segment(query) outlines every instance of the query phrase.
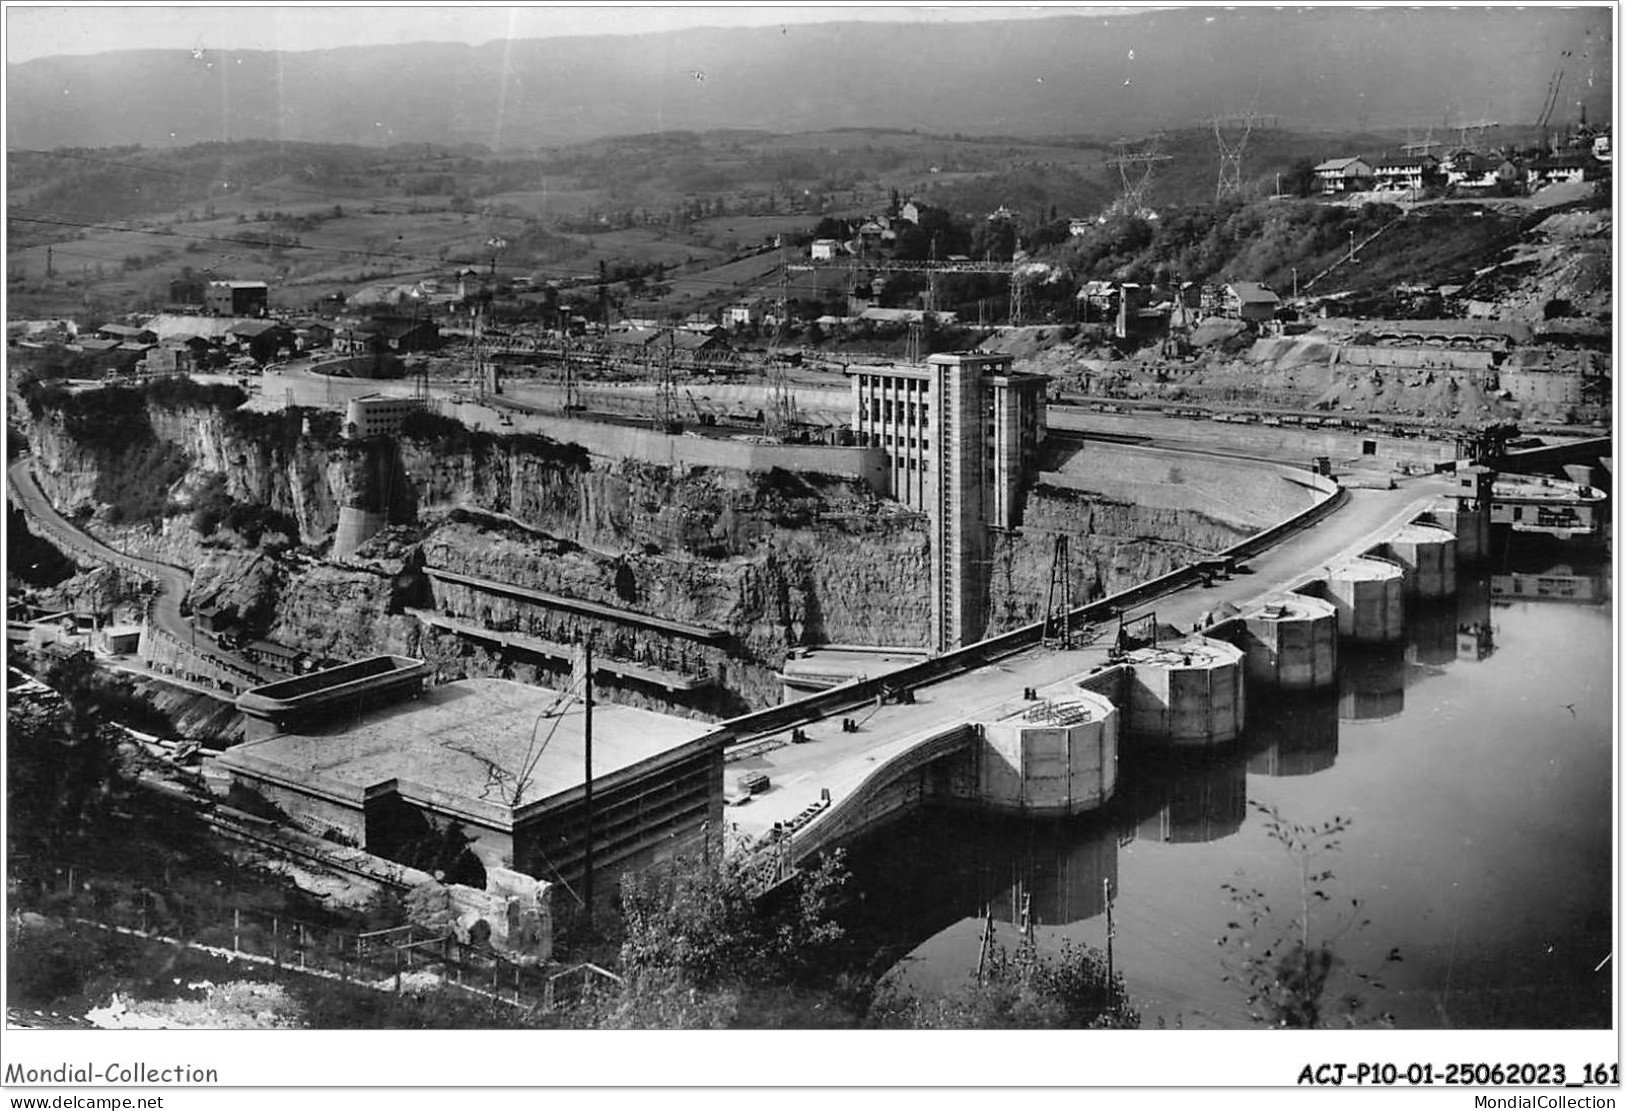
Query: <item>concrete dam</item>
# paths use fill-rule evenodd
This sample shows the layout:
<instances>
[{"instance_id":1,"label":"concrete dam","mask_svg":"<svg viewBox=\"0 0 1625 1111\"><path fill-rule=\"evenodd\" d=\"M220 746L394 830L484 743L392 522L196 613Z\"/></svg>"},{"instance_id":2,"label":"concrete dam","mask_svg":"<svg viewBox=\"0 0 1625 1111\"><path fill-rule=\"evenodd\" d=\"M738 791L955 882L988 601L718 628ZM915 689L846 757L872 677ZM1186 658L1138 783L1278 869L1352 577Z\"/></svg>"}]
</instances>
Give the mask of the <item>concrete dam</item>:
<instances>
[{"instance_id":1,"label":"concrete dam","mask_svg":"<svg viewBox=\"0 0 1625 1111\"><path fill-rule=\"evenodd\" d=\"M1192 568L1073 613L1072 627L1084 629L1081 647L1045 646L1042 628L1005 653L992 641L962 650L948 675L942 657L816 694L786 741L771 722L730 753L730 768L768 775L775 787L730 811L739 829L784 842L790 858L800 859L846 841L890 816L925 802L1040 817L1077 815L1102 808L1122 786L1116 765L1129 755L1217 752L1246 732L1248 699L1290 692L1337 697L1340 650L1350 649L1359 668L1364 653L1401 640L1412 623L1435 621L1439 602L1456 594L1457 570L1485 557L1498 493L1519 498L1532 480L1546 496L1595 508L1603 495L1593 489L1549 480L1500 477L1483 467L1463 466L1459 473L1433 475L1387 491L1332 489L1314 506L1215 562L1232 572L1216 584ZM1179 622L1189 633L1148 643L1125 636L1124 616L1154 603L1153 629ZM1448 656L1490 650L1488 621L1475 628L1443 628L1439 640ZM877 739L855 746L818 728L829 715L855 714L840 721L842 734L868 734ZM1361 704L1325 703L1329 710L1371 713L1373 694ZM749 720L729 724L748 731Z\"/></svg>"}]
</instances>

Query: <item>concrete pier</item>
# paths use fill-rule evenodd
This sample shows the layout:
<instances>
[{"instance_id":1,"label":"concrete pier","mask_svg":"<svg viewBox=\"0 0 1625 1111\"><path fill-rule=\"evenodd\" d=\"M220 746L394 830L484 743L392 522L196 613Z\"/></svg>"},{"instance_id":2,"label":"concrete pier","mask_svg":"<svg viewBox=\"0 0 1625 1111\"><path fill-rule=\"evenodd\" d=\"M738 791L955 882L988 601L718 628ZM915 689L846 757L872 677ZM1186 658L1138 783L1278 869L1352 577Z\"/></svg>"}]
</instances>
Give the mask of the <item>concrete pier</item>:
<instances>
[{"instance_id":1,"label":"concrete pier","mask_svg":"<svg viewBox=\"0 0 1625 1111\"><path fill-rule=\"evenodd\" d=\"M1285 594L1268 600L1244 613L1221 638L1244 650L1247 682L1264 684L1284 690L1324 689L1336 683L1338 612L1334 603L1301 594Z\"/></svg>"},{"instance_id":2,"label":"concrete pier","mask_svg":"<svg viewBox=\"0 0 1625 1111\"><path fill-rule=\"evenodd\" d=\"M1404 572L1396 562L1366 556L1350 560L1334 568L1324 584L1327 596L1337 610L1339 635L1361 643L1390 643L1400 641L1404 631Z\"/></svg>"},{"instance_id":3,"label":"concrete pier","mask_svg":"<svg viewBox=\"0 0 1625 1111\"><path fill-rule=\"evenodd\" d=\"M1128 683L1128 729L1136 738L1183 747L1218 745L1235 739L1243 729L1245 714L1244 653L1233 645L1207 638L1196 638L1173 647L1142 648L1127 654L1132 675Z\"/></svg>"},{"instance_id":4,"label":"concrete pier","mask_svg":"<svg viewBox=\"0 0 1625 1111\"><path fill-rule=\"evenodd\" d=\"M946 804L980 806L984 726L1006 721L1045 699L1068 700L1085 691L1110 699L1118 714L1119 744L1198 752L1246 737L1245 652L1220 641L1197 636L1176 648L1118 657L1098 618L1084 643L1068 650L990 641L963 661L935 660L891 673L877 697L870 683L854 683L843 702L839 687L815 696L797 717L791 703L725 724L719 732L729 741L732 766L770 775L772 788L729 813L729 822L750 835L768 835L775 823L791 830L791 856L800 860L856 835L888 814L934 798ZM1383 636L1403 637L1402 569L1391 561L1360 558L1373 545L1413 520L1456 485L1449 477L1432 475L1409 480L1403 488L1347 490L1336 511L1311 527L1294 529L1246 560L1248 572L1200 586L1134 592L1102 606L1128 609L1153 603L1158 621L1192 628L1226 606L1235 619L1286 592L1318 596L1343 611L1326 579L1332 570L1357 561L1379 587L1375 609ZM1161 810L1157 825L1164 837L1205 839L1231 832L1245 810L1245 768L1237 784L1217 784L1185 821L1186 800L1139 800L1140 784L1128 805L1137 818ZM1295 733L1266 762L1280 774L1305 773L1332 758L1332 716L1346 709L1328 687L1317 727L1309 729L1300 748ZM1403 701L1404 658L1397 650L1398 674L1382 669L1348 693L1346 713L1362 718L1386 712L1382 703ZM1371 602L1362 598L1362 618L1373 618Z\"/></svg>"},{"instance_id":5,"label":"concrete pier","mask_svg":"<svg viewBox=\"0 0 1625 1111\"><path fill-rule=\"evenodd\" d=\"M1107 698L1081 691L1067 697L1037 701L1028 709L982 725L977 801L990 808L1038 816L1072 816L1101 806L1114 794L1117 776L1118 710Z\"/></svg>"},{"instance_id":6,"label":"concrete pier","mask_svg":"<svg viewBox=\"0 0 1625 1111\"><path fill-rule=\"evenodd\" d=\"M1456 540L1456 558L1458 566L1476 562L1487 557L1490 549L1490 514L1487 504L1475 504L1471 499L1454 496L1447 496L1438 500L1429 510L1427 515L1434 523L1452 533Z\"/></svg>"},{"instance_id":7,"label":"concrete pier","mask_svg":"<svg viewBox=\"0 0 1625 1111\"><path fill-rule=\"evenodd\" d=\"M1380 547L1403 567L1405 572L1405 589L1408 596L1423 599L1445 598L1454 594L1456 574L1456 538L1451 532L1436 525L1412 523L1404 526Z\"/></svg>"}]
</instances>

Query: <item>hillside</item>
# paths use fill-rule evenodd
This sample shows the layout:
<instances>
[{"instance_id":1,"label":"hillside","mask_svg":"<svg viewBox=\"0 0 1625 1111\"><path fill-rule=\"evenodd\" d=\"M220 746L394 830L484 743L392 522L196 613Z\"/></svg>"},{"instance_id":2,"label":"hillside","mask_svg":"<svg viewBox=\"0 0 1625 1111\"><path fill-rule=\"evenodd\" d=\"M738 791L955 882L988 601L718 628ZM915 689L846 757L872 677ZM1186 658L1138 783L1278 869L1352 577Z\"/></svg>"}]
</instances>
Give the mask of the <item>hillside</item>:
<instances>
[{"instance_id":1,"label":"hillside","mask_svg":"<svg viewBox=\"0 0 1625 1111\"><path fill-rule=\"evenodd\" d=\"M505 41L476 47L436 43L299 52L142 51L38 59L8 68L9 142L13 148L164 146L258 138L379 145L421 143L514 150L614 135L742 127L782 132L877 126L974 135L1096 135L1104 139L1190 124L1215 112L1256 108L1290 126L1349 129L1438 125L1442 116L1527 121L1538 115L1559 60L1571 71L1563 102L1583 100L1593 121L1609 118L1612 53L1607 9L1198 9L971 24L827 24L740 30L699 29L671 34Z\"/></svg>"}]
</instances>

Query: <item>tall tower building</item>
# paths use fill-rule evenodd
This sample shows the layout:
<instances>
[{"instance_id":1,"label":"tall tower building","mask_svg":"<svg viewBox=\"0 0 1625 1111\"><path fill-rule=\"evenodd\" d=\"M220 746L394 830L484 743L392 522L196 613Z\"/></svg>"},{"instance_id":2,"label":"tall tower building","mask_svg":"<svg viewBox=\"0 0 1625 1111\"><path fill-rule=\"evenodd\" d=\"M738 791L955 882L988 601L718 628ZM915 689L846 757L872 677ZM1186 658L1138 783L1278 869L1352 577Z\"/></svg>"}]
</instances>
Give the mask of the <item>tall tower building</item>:
<instances>
[{"instance_id":1,"label":"tall tower building","mask_svg":"<svg viewBox=\"0 0 1625 1111\"><path fill-rule=\"evenodd\" d=\"M934 651L946 651L980 640L985 630L990 530L1014 529L1020 522L1024 489L1037 472L1045 425L1046 377L1011 372L1012 356L963 352L930 356L924 366L851 367L854 407L853 428L859 443L884 448L890 469L893 497L928 514L931 524L931 584Z\"/></svg>"}]
</instances>

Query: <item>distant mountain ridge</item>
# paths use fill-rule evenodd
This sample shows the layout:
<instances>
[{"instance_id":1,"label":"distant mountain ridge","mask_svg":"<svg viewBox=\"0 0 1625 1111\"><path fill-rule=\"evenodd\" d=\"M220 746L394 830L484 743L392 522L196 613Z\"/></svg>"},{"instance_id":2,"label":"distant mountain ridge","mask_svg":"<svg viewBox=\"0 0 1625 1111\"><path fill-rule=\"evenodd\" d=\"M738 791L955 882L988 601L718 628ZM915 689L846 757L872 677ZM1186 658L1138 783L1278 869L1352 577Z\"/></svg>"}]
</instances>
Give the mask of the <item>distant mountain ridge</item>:
<instances>
[{"instance_id":1,"label":"distant mountain ridge","mask_svg":"<svg viewBox=\"0 0 1625 1111\"><path fill-rule=\"evenodd\" d=\"M37 59L8 68L9 142L22 147L173 145L252 138L378 144L421 142L514 150L622 134L727 128L802 131L834 127L881 126L967 134L1130 136L1251 107L1298 128L1437 127L1487 116L1511 124L1535 120L1559 65L1565 72L1554 123L1567 121L1580 100L1594 122L1611 112L1612 48L1607 9L1182 9L983 23L890 24L841 23L502 42L477 46L437 43L300 52L134 51Z\"/></svg>"}]
</instances>

